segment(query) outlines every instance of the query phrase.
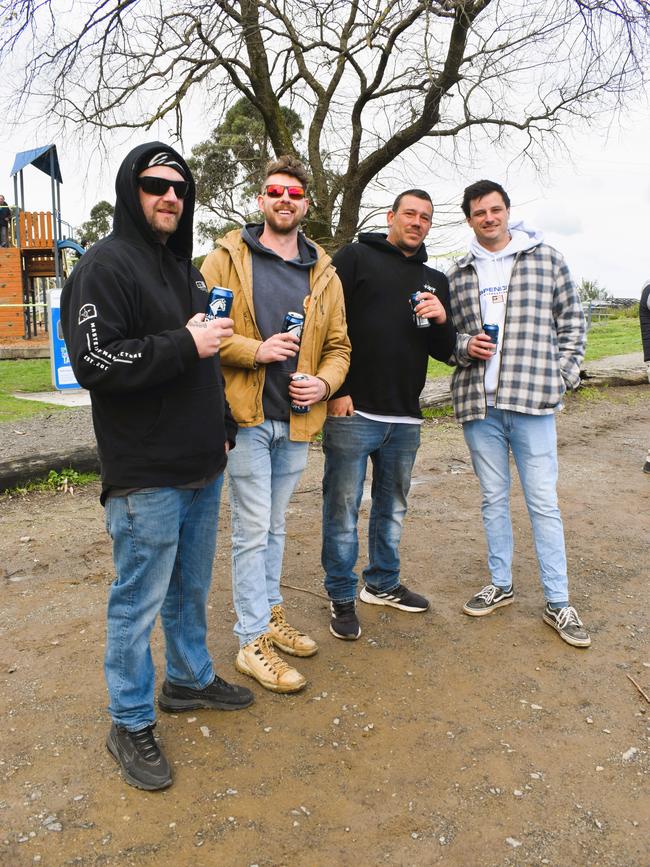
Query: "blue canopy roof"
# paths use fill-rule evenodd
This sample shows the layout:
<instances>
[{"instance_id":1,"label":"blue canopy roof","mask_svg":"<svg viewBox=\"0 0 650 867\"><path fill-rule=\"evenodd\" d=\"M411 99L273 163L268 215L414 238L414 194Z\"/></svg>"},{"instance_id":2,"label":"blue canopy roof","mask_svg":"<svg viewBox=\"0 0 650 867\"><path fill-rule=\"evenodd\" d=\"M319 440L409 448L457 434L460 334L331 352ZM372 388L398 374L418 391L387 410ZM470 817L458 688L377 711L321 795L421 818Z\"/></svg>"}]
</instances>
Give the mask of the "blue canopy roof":
<instances>
[{"instance_id":1,"label":"blue canopy roof","mask_svg":"<svg viewBox=\"0 0 650 867\"><path fill-rule=\"evenodd\" d=\"M37 168L62 184L62 180L56 148L56 145L51 144L46 146L25 151L16 154L13 166L11 172L12 177L28 165L32 164ZM52 153L52 161L49 155Z\"/></svg>"}]
</instances>

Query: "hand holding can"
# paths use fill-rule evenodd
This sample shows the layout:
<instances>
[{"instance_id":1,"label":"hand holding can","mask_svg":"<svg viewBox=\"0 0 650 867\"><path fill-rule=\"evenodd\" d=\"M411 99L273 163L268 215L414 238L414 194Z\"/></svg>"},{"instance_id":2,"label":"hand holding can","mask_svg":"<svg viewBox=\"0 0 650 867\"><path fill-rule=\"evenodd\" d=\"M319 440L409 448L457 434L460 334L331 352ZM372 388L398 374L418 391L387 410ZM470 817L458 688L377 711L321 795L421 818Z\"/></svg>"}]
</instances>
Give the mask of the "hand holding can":
<instances>
[{"instance_id":1,"label":"hand holding can","mask_svg":"<svg viewBox=\"0 0 650 867\"><path fill-rule=\"evenodd\" d=\"M290 407L291 411L297 414L304 414L310 412L310 405L300 405L295 403L293 399L290 398ZM290 378L291 382L305 381L309 379L308 375L301 373L295 373Z\"/></svg>"},{"instance_id":2,"label":"hand holding can","mask_svg":"<svg viewBox=\"0 0 650 867\"><path fill-rule=\"evenodd\" d=\"M223 287L215 286L210 290L205 315L205 321L211 321L217 318L229 318L234 296L232 291Z\"/></svg>"},{"instance_id":3,"label":"hand holding can","mask_svg":"<svg viewBox=\"0 0 650 867\"><path fill-rule=\"evenodd\" d=\"M415 309L420 302L420 292L418 291L411 294L409 299L412 311L414 325L418 328L425 328L430 327L430 322L428 318L419 316L415 313Z\"/></svg>"},{"instance_id":4,"label":"hand holding can","mask_svg":"<svg viewBox=\"0 0 650 867\"><path fill-rule=\"evenodd\" d=\"M494 348L492 353L496 353L498 343L499 327L497 324L493 324L485 323L483 326L483 330L486 335L490 338Z\"/></svg>"}]
</instances>

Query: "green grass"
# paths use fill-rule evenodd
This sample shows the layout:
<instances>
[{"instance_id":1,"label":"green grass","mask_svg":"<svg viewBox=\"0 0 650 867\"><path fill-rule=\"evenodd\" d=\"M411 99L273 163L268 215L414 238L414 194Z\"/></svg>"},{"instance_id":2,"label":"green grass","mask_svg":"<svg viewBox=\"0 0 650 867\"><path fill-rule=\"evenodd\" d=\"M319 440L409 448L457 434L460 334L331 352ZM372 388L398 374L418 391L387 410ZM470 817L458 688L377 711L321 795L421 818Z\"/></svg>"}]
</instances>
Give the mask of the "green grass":
<instances>
[{"instance_id":1,"label":"green grass","mask_svg":"<svg viewBox=\"0 0 650 867\"><path fill-rule=\"evenodd\" d=\"M0 422L14 421L66 409L57 405L31 401L21 400L12 396L13 393L30 393L54 391L51 379L51 369L49 359L32 359L28 360L0 360Z\"/></svg>"},{"instance_id":2,"label":"green grass","mask_svg":"<svg viewBox=\"0 0 650 867\"><path fill-rule=\"evenodd\" d=\"M437 361L433 359L429 359L428 365L427 376L428 379L450 376L452 373L454 368L442 362Z\"/></svg>"},{"instance_id":3,"label":"green grass","mask_svg":"<svg viewBox=\"0 0 650 867\"><path fill-rule=\"evenodd\" d=\"M49 391L54 391L51 379L51 368L49 359L36 359L24 360L0 360L0 392L26 392L31 393Z\"/></svg>"},{"instance_id":4,"label":"green grass","mask_svg":"<svg viewBox=\"0 0 650 867\"><path fill-rule=\"evenodd\" d=\"M97 481L100 477L95 473L80 473L72 468L64 468L59 472L51 470L45 478L33 480L21 486L5 491L4 496L24 495L31 492L60 492L74 494L74 488Z\"/></svg>"},{"instance_id":5,"label":"green grass","mask_svg":"<svg viewBox=\"0 0 650 867\"><path fill-rule=\"evenodd\" d=\"M453 417L453 409L451 405L443 405L445 406L429 407L422 408L422 414L425 419L437 419Z\"/></svg>"},{"instance_id":6,"label":"green grass","mask_svg":"<svg viewBox=\"0 0 650 867\"><path fill-rule=\"evenodd\" d=\"M597 360L606 356L625 354L640 351L642 348L639 323L638 318L617 317L605 321L592 323L587 339L587 348L585 360L590 361Z\"/></svg>"}]
</instances>

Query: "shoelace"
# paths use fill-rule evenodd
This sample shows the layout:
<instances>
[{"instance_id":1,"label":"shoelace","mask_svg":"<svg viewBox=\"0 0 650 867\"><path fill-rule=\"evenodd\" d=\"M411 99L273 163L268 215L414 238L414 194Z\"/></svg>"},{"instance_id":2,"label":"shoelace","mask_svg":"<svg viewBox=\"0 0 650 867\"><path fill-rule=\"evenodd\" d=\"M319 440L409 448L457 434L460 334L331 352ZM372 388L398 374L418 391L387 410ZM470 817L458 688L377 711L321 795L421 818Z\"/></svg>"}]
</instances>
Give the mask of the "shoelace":
<instances>
[{"instance_id":1,"label":"shoelace","mask_svg":"<svg viewBox=\"0 0 650 867\"><path fill-rule=\"evenodd\" d=\"M491 584L487 585L478 593L476 598L484 601L488 604L492 602L495 596L500 589L500 588L494 585Z\"/></svg>"},{"instance_id":2,"label":"shoelace","mask_svg":"<svg viewBox=\"0 0 650 867\"><path fill-rule=\"evenodd\" d=\"M568 626L575 626L582 627L583 625L575 609L571 605L557 610L552 610L560 629L564 629Z\"/></svg>"},{"instance_id":3,"label":"shoelace","mask_svg":"<svg viewBox=\"0 0 650 867\"><path fill-rule=\"evenodd\" d=\"M292 638L303 637L304 634L286 622L284 612L280 607L272 609L271 619L275 627L287 638Z\"/></svg>"},{"instance_id":4,"label":"shoelace","mask_svg":"<svg viewBox=\"0 0 650 867\"><path fill-rule=\"evenodd\" d=\"M355 602L345 603L337 603L331 602L330 605L332 615L339 620L346 620L352 618L356 613Z\"/></svg>"},{"instance_id":5,"label":"shoelace","mask_svg":"<svg viewBox=\"0 0 650 867\"><path fill-rule=\"evenodd\" d=\"M263 634L257 641L258 646L254 654L261 658L265 666L271 669L275 674L280 675L286 671L290 670L290 666L281 658L275 652L269 637Z\"/></svg>"},{"instance_id":6,"label":"shoelace","mask_svg":"<svg viewBox=\"0 0 650 867\"><path fill-rule=\"evenodd\" d=\"M219 690L224 691L231 691L235 688L233 684L231 684L224 680L222 678L215 674L214 680L209 686L208 688L215 687Z\"/></svg>"},{"instance_id":7,"label":"shoelace","mask_svg":"<svg viewBox=\"0 0 650 867\"><path fill-rule=\"evenodd\" d=\"M146 761L150 761L155 760L159 754L159 749L154 737L152 728L149 727L137 732L132 733L131 737L135 744L136 748Z\"/></svg>"}]
</instances>

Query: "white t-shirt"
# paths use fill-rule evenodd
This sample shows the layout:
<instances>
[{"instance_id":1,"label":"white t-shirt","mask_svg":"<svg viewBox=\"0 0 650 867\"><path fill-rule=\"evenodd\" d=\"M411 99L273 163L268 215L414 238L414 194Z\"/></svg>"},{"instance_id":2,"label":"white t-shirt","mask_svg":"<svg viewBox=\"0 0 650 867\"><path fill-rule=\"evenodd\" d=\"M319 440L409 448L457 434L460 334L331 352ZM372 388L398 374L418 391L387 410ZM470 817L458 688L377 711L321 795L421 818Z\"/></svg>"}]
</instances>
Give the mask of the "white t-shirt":
<instances>
[{"instance_id":1,"label":"white t-shirt","mask_svg":"<svg viewBox=\"0 0 650 867\"><path fill-rule=\"evenodd\" d=\"M497 347L495 354L486 362L484 383L488 405L494 406L499 374L505 326L507 302L510 280L516 254L538 245L543 239L542 234L526 227L521 221L510 226L511 239L508 245L500 251L492 252L481 246L475 237L470 246L479 281L479 292L482 320L483 324L496 324L499 328Z\"/></svg>"}]
</instances>

